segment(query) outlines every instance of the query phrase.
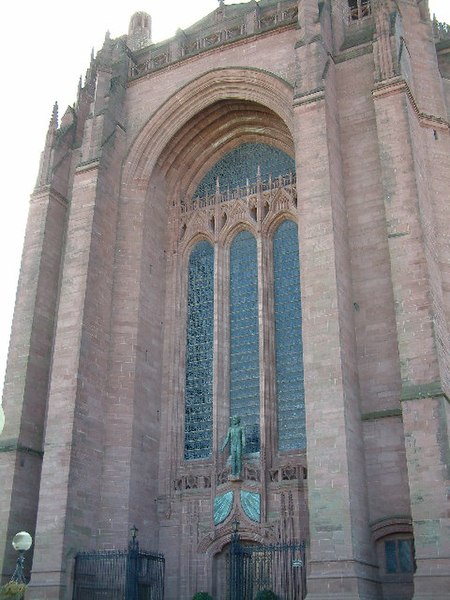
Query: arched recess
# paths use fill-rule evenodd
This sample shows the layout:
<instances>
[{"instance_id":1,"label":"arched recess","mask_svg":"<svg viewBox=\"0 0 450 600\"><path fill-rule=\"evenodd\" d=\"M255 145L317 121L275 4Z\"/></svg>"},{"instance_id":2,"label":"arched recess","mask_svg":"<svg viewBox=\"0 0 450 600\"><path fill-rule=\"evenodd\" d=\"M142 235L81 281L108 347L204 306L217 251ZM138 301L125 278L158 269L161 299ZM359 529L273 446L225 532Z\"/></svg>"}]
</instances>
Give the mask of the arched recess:
<instances>
[{"instance_id":1,"label":"arched recess","mask_svg":"<svg viewBox=\"0 0 450 600\"><path fill-rule=\"evenodd\" d=\"M232 520L230 519L229 523L223 527L218 529L213 540L209 534L199 541L198 548L199 554L205 555L205 562L208 566L208 574L209 584L213 591L215 597L220 598L225 596L224 592L227 588L227 582L225 578L228 575L226 561L233 532L232 527ZM247 544L255 544L259 545L268 544L275 544L277 541L272 531L268 530L264 532L258 531L254 528L244 526L239 529L240 543L245 546ZM239 515L234 513L234 520Z\"/></svg>"},{"instance_id":2,"label":"arched recess","mask_svg":"<svg viewBox=\"0 0 450 600\"><path fill-rule=\"evenodd\" d=\"M154 167L158 165L158 172L165 176L168 186L167 192L170 197L177 188L187 190L196 187L192 180L197 173L199 178L227 151L245 141L266 141L293 155L292 120L293 89L290 85L273 74L258 69L232 68L210 71L187 85L171 97L148 121L136 138L125 161L122 181L124 191L138 182L141 189L149 186ZM178 180L182 171L182 181Z\"/></svg>"},{"instance_id":3,"label":"arched recess","mask_svg":"<svg viewBox=\"0 0 450 600\"><path fill-rule=\"evenodd\" d=\"M174 251L179 238L178 223L169 217L172 204L191 192L211 166L231 149L244 142L259 142L271 144L293 156L293 89L288 83L267 72L256 69L231 68L210 71L188 84L167 100L150 118L135 139L123 163L115 264L115 304L113 308L113 343L118 347L111 350L112 355L122 349L122 363L135 364L140 360L138 352L152 339L155 355L164 356L163 363L168 365L170 384L161 384L162 361L158 361L160 371L153 369L149 381L146 368L136 367L131 393L135 396L134 420L139 425L139 407L152 403L165 405L160 431L169 430L168 423L176 423L176 438L164 436L159 440L161 455L171 458L160 476L161 487L169 492L182 451L178 445L183 438L179 408L174 400L179 394L180 379L178 374L184 372L184 356L179 343L179 332L185 320L186 290L179 282L184 256ZM167 319L163 309L171 306L173 311ZM189 243L189 230L183 244ZM125 332L121 326L125 321L128 325ZM164 320L164 336L161 325Z\"/></svg>"}]
</instances>

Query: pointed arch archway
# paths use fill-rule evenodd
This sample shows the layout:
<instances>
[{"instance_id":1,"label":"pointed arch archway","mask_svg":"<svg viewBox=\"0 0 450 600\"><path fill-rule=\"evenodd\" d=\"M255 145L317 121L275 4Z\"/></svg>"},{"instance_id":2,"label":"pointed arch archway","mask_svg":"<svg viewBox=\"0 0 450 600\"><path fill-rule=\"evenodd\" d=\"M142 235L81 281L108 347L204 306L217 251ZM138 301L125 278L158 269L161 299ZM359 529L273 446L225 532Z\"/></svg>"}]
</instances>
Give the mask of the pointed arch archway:
<instances>
[{"instance_id":1,"label":"pointed arch archway","mask_svg":"<svg viewBox=\"0 0 450 600\"><path fill-rule=\"evenodd\" d=\"M195 527L199 509L195 502L180 496L180 491L199 489L210 504L214 499L216 473L225 469L224 457L216 452L228 418L228 406L224 403L214 411L212 452L200 466L184 459L186 355L184 334L187 324L188 284L186 265L187 251L194 239L214 239L215 251L214 273L223 274L227 268L227 233L232 224L227 222L220 235L214 234L211 217L199 211L183 223L180 218L182 199L193 195L200 181L221 158L245 143L270 145L294 159L293 114L293 88L285 82L261 69L214 69L191 82L166 101L150 118L134 140L123 163L115 267L116 298L120 299L113 308L114 340L116 344L132 344L136 351L135 395L141 394L144 403L146 391L145 369L160 370L160 384L151 390L152 397L160 397L162 419L155 430L160 446L159 494L162 499L158 519L176 520L182 531ZM214 336L214 348L222 347L221 380L214 379L214 397L224 398L226 394L226 333L222 330L219 337ZM150 343L157 360L149 367L139 365L139 351ZM191 548L185 562L196 556L195 536L185 535L183 548ZM227 293L225 277L216 278L214 296L225 298ZM160 548L167 552L171 543L168 527L161 528ZM227 321L227 303L223 301L214 317L215 324ZM205 569L210 573L214 552L206 555ZM262 514L266 515L264 497L261 497ZM250 216L246 225L257 229Z\"/></svg>"},{"instance_id":2,"label":"pointed arch archway","mask_svg":"<svg viewBox=\"0 0 450 600\"><path fill-rule=\"evenodd\" d=\"M126 189L133 182L149 180L157 161L163 170L169 171L174 162L170 155L174 150L177 156L188 140L198 150L204 151L208 148L209 136L205 137L205 133L209 127L215 131L216 142L221 136L223 142L215 145L220 148L231 138L248 135L260 136L270 140L279 147L283 147L293 153L293 108L293 89L290 84L276 76L260 69L248 68L225 68L210 71L189 83L166 101L150 118L133 142L124 166L123 175L123 184ZM247 118L251 112L258 113L259 117L252 123Z\"/></svg>"}]
</instances>

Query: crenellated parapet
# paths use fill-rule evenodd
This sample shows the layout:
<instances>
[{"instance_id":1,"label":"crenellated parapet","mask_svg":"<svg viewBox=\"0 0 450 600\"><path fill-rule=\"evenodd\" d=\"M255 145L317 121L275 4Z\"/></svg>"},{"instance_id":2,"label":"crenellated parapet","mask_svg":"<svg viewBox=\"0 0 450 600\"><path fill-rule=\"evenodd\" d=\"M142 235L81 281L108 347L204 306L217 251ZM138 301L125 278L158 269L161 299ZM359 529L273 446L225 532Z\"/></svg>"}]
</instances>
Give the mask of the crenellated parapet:
<instances>
[{"instance_id":1,"label":"crenellated parapet","mask_svg":"<svg viewBox=\"0 0 450 600\"><path fill-rule=\"evenodd\" d=\"M443 22L439 22L435 16L432 23L433 29L433 33L436 44L441 42L450 41L450 25Z\"/></svg>"},{"instance_id":2,"label":"crenellated parapet","mask_svg":"<svg viewBox=\"0 0 450 600\"><path fill-rule=\"evenodd\" d=\"M130 57L129 78L136 78L153 71L163 68L180 60L194 56L205 51L255 35L262 34L277 28L295 25L298 19L298 0L285 0L281 1L269 0L265 2L257 3L253 1L240 5L226 6L222 4L212 13L188 29L184 30L178 30L174 38L141 49L131 53ZM128 48L133 49L127 41Z\"/></svg>"}]
</instances>

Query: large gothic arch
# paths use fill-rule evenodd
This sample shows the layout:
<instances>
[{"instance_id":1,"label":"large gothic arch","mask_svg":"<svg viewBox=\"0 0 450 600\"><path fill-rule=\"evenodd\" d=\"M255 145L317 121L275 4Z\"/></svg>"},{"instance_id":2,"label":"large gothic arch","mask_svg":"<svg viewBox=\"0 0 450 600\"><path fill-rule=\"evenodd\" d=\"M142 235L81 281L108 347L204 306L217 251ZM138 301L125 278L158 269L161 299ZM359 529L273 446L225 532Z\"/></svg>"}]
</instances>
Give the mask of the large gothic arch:
<instances>
[{"instance_id":1,"label":"large gothic arch","mask_svg":"<svg viewBox=\"0 0 450 600\"><path fill-rule=\"evenodd\" d=\"M210 71L187 85L174 95L152 115L134 141L126 159L123 172L123 186L125 190L138 181L143 188L150 179L150 175L159 160L169 168L171 160L166 158L169 149L173 149L183 135L189 131L189 122L196 124L205 110L210 115L210 107L225 100L237 103L242 102L253 103L266 108L267 118L264 124L268 129L267 137L272 138L279 147L289 148L293 152L292 139L289 134L293 129L293 88L288 83L273 75L258 69L229 68ZM220 104L218 110L212 115L213 119L219 118L220 109L225 110ZM278 117L278 133L274 123L274 114ZM245 131L250 135L249 128L242 127L241 134ZM262 118L258 124L259 130L264 122ZM254 127L253 134L258 133Z\"/></svg>"},{"instance_id":2,"label":"large gothic arch","mask_svg":"<svg viewBox=\"0 0 450 600\"><path fill-rule=\"evenodd\" d=\"M182 393L182 374L185 367L185 358L180 336L186 321L186 287L182 276L185 265L186 249L197 238L194 230L188 230L181 244L177 240L179 233L178 209L183 198L192 196L198 184L213 165L229 152L244 143L259 143L271 145L294 159L295 153L293 135L293 87L261 69L214 69L184 87L153 114L134 141L124 162L120 205L116 262L116 285L125 288L129 270L128 256L138 256L136 276L139 280L139 295L134 298L135 327L136 347L145 347L150 335L145 316L150 307L150 299L155 280L148 275L147 264L155 259L150 257L149 248L161 252L165 249L164 285L165 309L160 316L164 326L164 340L160 341L164 365L160 393L162 406L161 431L172 433L161 434L161 452L166 466L159 474L159 495L165 499L165 515L175 517L180 508L173 495L173 482L185 476L181 462L184 421L180 397ZM113 316L118 325L126 319L130 311L130 303L118 307ZM225 415L215 413L214 435L216 440L221 436ZM210 578L214 552L209 548L205 555L206 567ZM259 526L254 524L245 535L249 539L260 539ZM157 230L167 232L157 243L147 232ZM226 258L223 252L217 269L226 268ZM220 245L229 227L223 228ZM166 542L161 538L161 546L164 551ZM154 228L155 219L162 226ZM204 239L209 236L204 228Z\"/></svg>"}]
</instances>

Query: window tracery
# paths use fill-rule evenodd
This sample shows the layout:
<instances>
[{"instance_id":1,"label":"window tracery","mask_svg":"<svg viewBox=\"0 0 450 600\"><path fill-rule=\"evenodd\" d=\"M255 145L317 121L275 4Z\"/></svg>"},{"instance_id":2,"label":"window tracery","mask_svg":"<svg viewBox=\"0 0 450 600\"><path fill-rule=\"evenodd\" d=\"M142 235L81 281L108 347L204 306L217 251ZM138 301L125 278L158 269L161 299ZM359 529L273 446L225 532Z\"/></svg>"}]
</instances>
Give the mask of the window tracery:
<instances>
[{"instance_id":1,"label":"window tracery","mask_svg":"<svg viewBox=\"0 0 450 600\"><path fill-rule=\"evenodd\" d=\"M217 181L214 195L181 204L180 223L183 233L179 243L184 246L197 235L214 236L214 246L207 242L198 242L190 254L188 272L185 426L185 460L212 457L213 347L218 355L214 358L226 397L217 398L219 414L239 415L246 431L246 454L259 452L262 439L268 439L269 429L277 431L279 451L297 451L305 448L303 372L298 237L296 218L296 181L292 158L266 144L243 144L226 155L203 181L207 193L207 180L212 185L219 169L222 174L219 195ZM259 162L266 152L265 170L273 163L273 170L263 181ZM256 184L242 179L253 169L257 172ZM244 163L239 174L235 174L233 165L244 157ZM217 290L223 291L214 299L214 277L219 279ZM237 183L239 193L233 194L228 182ZM271 406L268 413L260 413L263 404ZM262 386L261 375L272 384ZM224 315L226 323L217 321L217 315ZM214 262L223 266L214 274ZM275 221L280 222L275 231L271 224ZM214 311L216 311L216 328L214 332ZM267 335L274 339L269 345ZM226 421L220 426L226 431ZM227 167L227 155L231 161Z\"/></svg>"},{"instance_id":2,"label":"window tracery","mask_svg":"<svg viewBox=\"0 0 450 600\"><path fill-rule=\"evenodd\" d=\"M348 0L349 14L349 21L356 21L371 15L371 5L370 0Z\"/></svg>"}]
</instances>

